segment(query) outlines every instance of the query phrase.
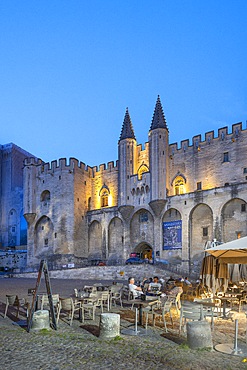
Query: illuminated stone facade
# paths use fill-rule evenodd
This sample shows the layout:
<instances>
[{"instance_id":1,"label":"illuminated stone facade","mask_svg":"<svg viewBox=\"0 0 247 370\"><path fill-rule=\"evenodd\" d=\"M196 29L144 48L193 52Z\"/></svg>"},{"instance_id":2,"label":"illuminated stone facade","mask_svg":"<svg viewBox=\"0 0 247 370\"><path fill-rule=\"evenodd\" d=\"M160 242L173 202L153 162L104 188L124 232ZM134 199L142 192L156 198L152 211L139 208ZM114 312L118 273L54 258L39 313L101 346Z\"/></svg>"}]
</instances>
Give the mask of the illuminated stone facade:
<instances>
[{"instance_id":1,"label":"illuminated stone facade","mask_svg":"<svg viewBox=\"0 0 247 370\"><path fill-rule=\"evenodd\" d=\"M67 164L65 159L48 163L33 159L26 159L24 169L24 211L28 226L28 266L36 266L42 257L46 257L54 266L69 263L81 264L85 260L106 260L110 263L124 261L131 252L138 252L144 257L162 259L182 263L185 269L202 261L204 244L214 238L225 242L247 235L246 211L247 191L247 130L243 129L241 123L234 124L230 134L227 127L220 128L215 136L213 131L206 133L204 138L200 135L193 137L191 145L188 139L178 144L169 144L169 133L159 96L155 106L147 141L144 146L137 144L129 112L126 111L118 145L118 160L98 167L91 167L71 157ZM172 245L164 251L163 224L181 220L182 228L182 249L175 249Z\"/></svg>"}]
</instances>

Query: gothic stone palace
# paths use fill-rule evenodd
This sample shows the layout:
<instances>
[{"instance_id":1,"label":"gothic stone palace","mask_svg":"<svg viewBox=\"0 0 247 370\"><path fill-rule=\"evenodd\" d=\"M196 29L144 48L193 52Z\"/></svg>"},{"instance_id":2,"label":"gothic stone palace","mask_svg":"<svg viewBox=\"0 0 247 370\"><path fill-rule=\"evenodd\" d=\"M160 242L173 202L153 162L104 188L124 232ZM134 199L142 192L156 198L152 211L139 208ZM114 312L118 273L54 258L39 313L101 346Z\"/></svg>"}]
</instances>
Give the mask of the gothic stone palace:
<instances>
[{"instance_id":1,"label":"gothic stone palace","mask_svg":"<svg viewBox=\"0 0 247 370\"><path fill-rule=\"evenodd\" d=\"M158 260L167 260L173 263L180 263L184 268L197 265L202 261L205 243L214 239L226 242L247 235L246 211L247 191L247 130L242 129L242 123L233 124L231 134L227 127L219 128L216 138L213 131L207 132L203 138L199 135L193 137L191 145L188 139L181 141L181 145L169 143L169 132L159 96L156 103L147 142L144 147L137 143L128 108L126 111L118 144L118 159L115 166L113 161L96 167L91 167L73 158L45 163L41 159L26 158L24 162L24 215L28 225L28 266L33 267L37 266L43 257L55 266L61 266L67 263L79 264L87 260L105 260L109 263L122 262L133 252L140 253L141 257Z\"/></svg>"}]
</instances>

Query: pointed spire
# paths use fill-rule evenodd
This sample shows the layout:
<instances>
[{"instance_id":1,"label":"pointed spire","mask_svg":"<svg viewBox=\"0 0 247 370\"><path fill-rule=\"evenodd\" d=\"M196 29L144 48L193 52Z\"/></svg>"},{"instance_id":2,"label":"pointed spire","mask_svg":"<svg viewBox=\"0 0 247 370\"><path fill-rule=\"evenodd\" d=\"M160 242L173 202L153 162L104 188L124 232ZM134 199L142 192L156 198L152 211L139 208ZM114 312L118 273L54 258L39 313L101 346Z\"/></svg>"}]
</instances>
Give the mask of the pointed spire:
<instances>
[{"instance_id":1,"label":"pointed spire","mask_svg":"<svg viewBox=\"0 0 247 370\"><path fill-rule=\"evenodd\" d=\"M126 108L126 111L122 128L120 136L120 141L125 139L128 138L136 139L135 136L131 120L129 113L128 108Z\"/></svg>"},{"instance_id":2,"label":"pointed spire","mask_svg":"<svg viewBox=\"0 0 247 370\"><path fill-rule=\"evenodd\" d=\"M158 95L154 112L150 129L151 130L158 128L166 128L167 130L167 126L165 117L160 99L160 96Z\"/></svg>"}]
</instances>

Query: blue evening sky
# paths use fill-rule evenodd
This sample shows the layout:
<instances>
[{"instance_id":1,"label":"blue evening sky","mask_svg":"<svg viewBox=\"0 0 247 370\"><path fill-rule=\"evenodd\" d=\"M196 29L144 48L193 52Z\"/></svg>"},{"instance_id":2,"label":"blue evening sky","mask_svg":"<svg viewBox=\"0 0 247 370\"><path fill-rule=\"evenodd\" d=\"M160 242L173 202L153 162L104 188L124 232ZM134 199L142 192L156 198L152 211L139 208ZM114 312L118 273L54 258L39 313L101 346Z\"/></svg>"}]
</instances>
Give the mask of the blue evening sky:
<instances>
[{"instance_id":1,"label":"blue evening sky","mask_svg":"<svg viewBox=\"0 0 247 370\"><path fill-rule=\"evenodd\" d=\"M144 144L147 140L157 95L160 95L170 133L170 143L181 141L201 133L204 140L204 132L218 129L242 121L245 129L247 117L247 0L57 0L0 0L0 123L1 127L0 144L12 142L47 162L64 157L74 157L91 166L117 160L117 147L126 108L128 106L138 144Z\"/></svg>"}]
</instances>

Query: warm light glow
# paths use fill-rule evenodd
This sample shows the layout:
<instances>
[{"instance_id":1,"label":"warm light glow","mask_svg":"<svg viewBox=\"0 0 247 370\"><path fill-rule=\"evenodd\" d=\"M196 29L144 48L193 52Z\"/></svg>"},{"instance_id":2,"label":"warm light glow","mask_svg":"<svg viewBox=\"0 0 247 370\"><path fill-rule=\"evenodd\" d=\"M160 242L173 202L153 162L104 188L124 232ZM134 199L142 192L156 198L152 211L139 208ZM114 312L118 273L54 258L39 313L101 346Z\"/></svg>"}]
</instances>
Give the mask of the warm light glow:
<instances>
[{"instance_id":1,"label":"warm light glow","mask_svg":"<svg viewBox=\"0 0 247 370\"><path fill-rule=\"evenodd\" d=\"M112 196L113 195L109 194L108 199L108 206L111 207L112 205Z\"/></svg>"},{"instance_id":2,"label":"warm light glow","mask_svg":"<svg viewBox=\"0 0 247 370\"><path fill-rule=\"evenodd\" d=\"M177 195L184 194L185 192L185 183L184 179L180 176L178 176L175 181L175 195Z\"/></svg>"},{"instance_id":3,"label":"warm light glow","mask_svg":"<svg viewBox=\"0 0 247 370\"><path fill-rule=\"evenodd\" d=\"M142 175L144 172L148 172L149 171L148 167L144 164L142 164L138 170L138 180L141 180L142 179Z\"/></svg>"}]
</instances>

